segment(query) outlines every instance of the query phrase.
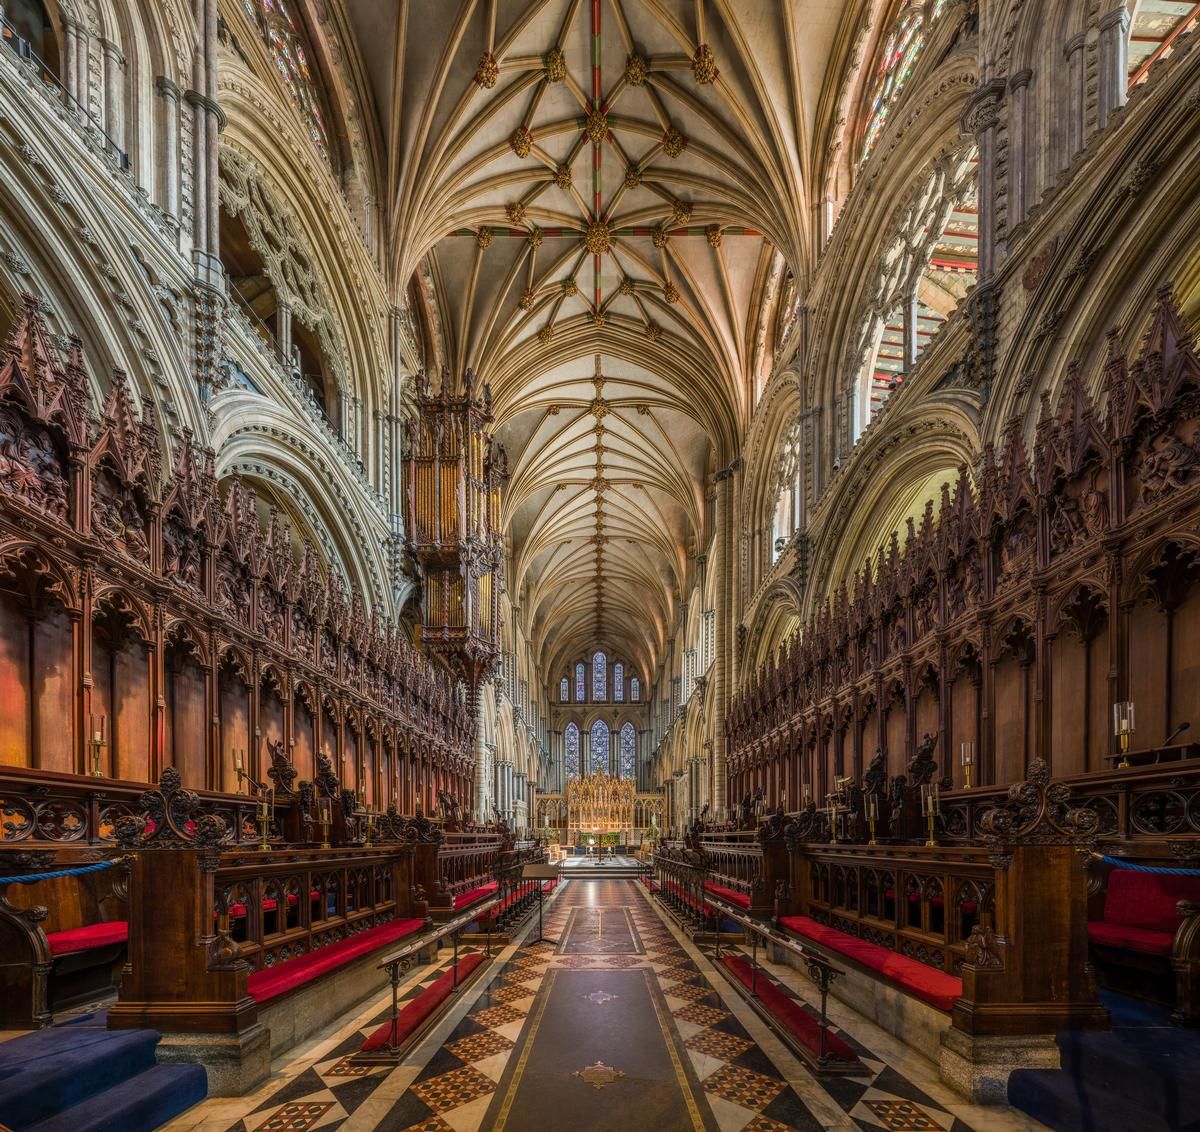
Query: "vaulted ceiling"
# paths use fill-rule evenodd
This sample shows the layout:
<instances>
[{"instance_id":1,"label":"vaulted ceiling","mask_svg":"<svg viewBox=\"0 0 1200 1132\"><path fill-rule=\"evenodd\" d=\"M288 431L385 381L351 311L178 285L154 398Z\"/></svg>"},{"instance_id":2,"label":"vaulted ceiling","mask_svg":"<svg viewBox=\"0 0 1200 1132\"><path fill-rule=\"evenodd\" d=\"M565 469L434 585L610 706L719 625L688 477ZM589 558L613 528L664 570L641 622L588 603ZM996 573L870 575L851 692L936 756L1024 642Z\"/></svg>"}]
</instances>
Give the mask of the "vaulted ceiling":
<instances>
[{"instance_id":1,"label":"vaulted ceiling","mask_svg":"<svg viewBox=\"0 0 1200 1132\"><path fill-rule=\"evenodd\" d=\"M829 64L841 27L863 4L824 0L346 0L358 48L372 87L386 162L386 220L393 279L421 278L436 314L440 361L455 375L468 366L490 383L513 475L504 503L511 554L508 588L533 639L544 678L555 681L570 660L598 645L627 656L652 677L672 628L691 556L702 550L705 479L736 456L751 410L754 380L771 366L769 321L784 271L804 275L810 261L817 111L834 100Z\"/></svg>"}]
</instances>

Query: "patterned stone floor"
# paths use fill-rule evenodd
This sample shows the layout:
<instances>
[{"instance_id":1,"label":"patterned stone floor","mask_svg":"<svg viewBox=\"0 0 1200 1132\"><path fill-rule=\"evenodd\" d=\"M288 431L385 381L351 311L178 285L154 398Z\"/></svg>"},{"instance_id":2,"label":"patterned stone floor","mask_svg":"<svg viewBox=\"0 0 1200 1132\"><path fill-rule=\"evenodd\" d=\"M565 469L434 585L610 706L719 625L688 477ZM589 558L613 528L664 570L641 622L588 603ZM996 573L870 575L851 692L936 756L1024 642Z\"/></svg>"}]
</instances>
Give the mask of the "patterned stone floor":
<instances>
[{"instance_id":1,"label":"patterned stone floor","mask_svg":"<svg viewBox=\"0 0 1200 1132\"><path fill-rule=\"evenodd\" d=\"M867 1129L1017 1132L1041 1127L1015 1111L970 1107L937 1080L937 1067L856 1014L835 1004L830 1015L840 1034L857 1048L870 1073L859 1077L818 1081L796 1060L687 938L680 934L633 880L574 880L561 887L545 912L544 942L536 942L537 921L534 916L524 943L509 947L400 1066L356 1067L348 1057L389 1015L386 994L277 1063L272 1079L250 1097L204 1102L165 1127L171 1132L304 1132L315 1128L348 1132L474 1132L502 1127L506 1132L532 1132L565 1119L568 1127L636 1132L649 1125L620 1111L621 1075L638 1071L618 1036L598 1066L580 1064L581 1077L579 1111L564 1114L556 1094L552 1121L517 1118L523 1107L511 1100L537 1030L554 971L646 971L668 1020L663 1025L688 1084L690 1118L653 1124L655 1132L775 1132L782 1129ZM620 1011L622 1004L600 988L579 997L580 1026L590 1025L588 1010ZM569 946L594 923L614 939L611 952ZM448 950L437 968L426 968L406 985L403 996L410 999L448 966ZM791 993L807 1002L804 983L796 971L766 967ZM631 950L626 929L614 930L618 920L631 926L636 946Z\"/></svg>"}]
</instances>

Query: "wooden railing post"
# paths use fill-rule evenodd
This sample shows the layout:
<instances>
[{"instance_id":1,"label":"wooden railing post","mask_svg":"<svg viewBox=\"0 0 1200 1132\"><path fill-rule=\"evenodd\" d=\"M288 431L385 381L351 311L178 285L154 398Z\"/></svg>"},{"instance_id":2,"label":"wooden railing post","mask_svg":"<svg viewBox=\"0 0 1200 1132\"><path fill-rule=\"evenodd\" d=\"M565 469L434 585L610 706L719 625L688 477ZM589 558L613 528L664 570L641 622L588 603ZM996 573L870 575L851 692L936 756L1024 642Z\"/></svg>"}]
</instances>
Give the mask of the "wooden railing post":
<instances>
[{"instance_id":1,"label":"wooden railing post","mask_svg":"<svg viewBox=\"0 0 1200 1132\"><path fill-rule=\"evenodd\" d=\"M952 1024L943 1036L940 1060L942 1077L979 1101L1004 1102L1008 1074L1016 1068L1058 1066L1060 1056L1053 1036L1063 1030L1108 1029L1109 1012L1099 1003L1087 952L1087 905L1086 856L1095 842L1099 819L1093 810L1068 804L1069 790L1061 783L1051 782L1048 764L1037 758L1031 763L1028 780L1010 787L1007 801L983 814L978 824L994 870L994 923L982 915L968 941L963 973L963 995L952 1010Z\"/></svg>"},{"instance_id":2,"label":"wooden railing post","mask_svg":"<svg viewBox=\"0 0 1200 1132\"><path fill-rule=\"evenodd\" d=\"M246 987L249 971L216 908L215 877L228 831L222 818L201 811L198 796L182 788L177 770L166 768L158 788L141 795L140 814L121 817L114 828L119 844L136 855L130 872L128 962L117 1001L107 1015L109 1029L152 1028L163 1034L156 1055L159 1061L201 1062L207 1067L210 1095L244 1094L270 1073L270 1032L258 1021L257 1008Z\"/></svg>"}]
</instances>

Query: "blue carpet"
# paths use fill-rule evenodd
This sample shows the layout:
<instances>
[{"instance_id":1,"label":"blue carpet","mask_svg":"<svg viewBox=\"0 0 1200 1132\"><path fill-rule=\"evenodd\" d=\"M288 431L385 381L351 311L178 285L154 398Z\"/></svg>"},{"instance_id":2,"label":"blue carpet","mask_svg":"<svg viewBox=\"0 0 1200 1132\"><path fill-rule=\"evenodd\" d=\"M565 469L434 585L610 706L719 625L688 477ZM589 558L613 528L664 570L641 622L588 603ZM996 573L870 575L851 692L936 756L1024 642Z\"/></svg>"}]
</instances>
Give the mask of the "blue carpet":
<instances>
[{"instance_id":1,"label":"blue carpet","mask_svg":"<svg viewBox=\"0 0 1200 1132\"><path fill-rule=\"evenodd\" d=\"M199 1065L156 1065L155 1051L160 1035L153 1030L107 1031L78 1019L74 1023L33 1032L0 1044L0 1113L4 1124L18 1132L66 1132L102 1132L149 1132L203 1098L207 1092L207 1072Z\"/></svg>"},{"instance_id":2,"label":"blue carpet","mask_svg":"<svg viewBox=\"0 0 1200 1132\"><path fill-rule=\"evenodd\" d=\"M1112 1011L1114 1026L1110 1032L1066 1032L1057 1037L1061 1055L1060 1070L1018 1070L1008 1078L1009 1103L1053 1129L1094 1132L1200 1132L1200 1036L1194 1031L1166 1025L1168 1012L1150 1004L1114 995L1104 995L1104 1004Z\"/></svg>"}]
</instances>

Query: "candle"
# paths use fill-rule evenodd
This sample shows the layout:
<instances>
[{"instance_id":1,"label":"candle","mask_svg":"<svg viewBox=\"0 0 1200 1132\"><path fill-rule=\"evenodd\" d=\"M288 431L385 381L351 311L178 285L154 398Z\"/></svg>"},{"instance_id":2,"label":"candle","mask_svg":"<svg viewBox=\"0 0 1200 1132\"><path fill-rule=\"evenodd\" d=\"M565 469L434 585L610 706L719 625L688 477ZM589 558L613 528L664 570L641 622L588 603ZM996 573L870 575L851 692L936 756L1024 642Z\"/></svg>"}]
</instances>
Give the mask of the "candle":
<instances>
[{"instance_id":1,"label":"candle","mask_svg":"<svg viewBox=\"0 0 1200 1132\"><path fill-rule=\"evenodd\" d=\"M965 767L973 765L974 759L974 743L966 741L961 744L961 765Z\"/></svg>"}]
</instances>

